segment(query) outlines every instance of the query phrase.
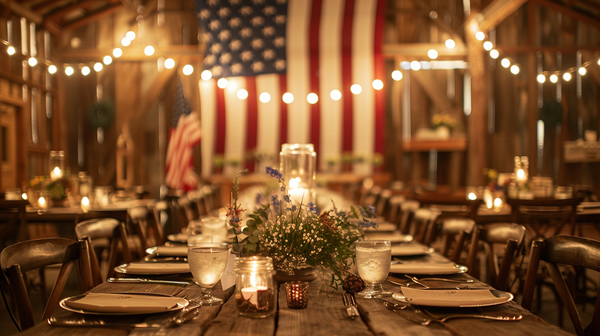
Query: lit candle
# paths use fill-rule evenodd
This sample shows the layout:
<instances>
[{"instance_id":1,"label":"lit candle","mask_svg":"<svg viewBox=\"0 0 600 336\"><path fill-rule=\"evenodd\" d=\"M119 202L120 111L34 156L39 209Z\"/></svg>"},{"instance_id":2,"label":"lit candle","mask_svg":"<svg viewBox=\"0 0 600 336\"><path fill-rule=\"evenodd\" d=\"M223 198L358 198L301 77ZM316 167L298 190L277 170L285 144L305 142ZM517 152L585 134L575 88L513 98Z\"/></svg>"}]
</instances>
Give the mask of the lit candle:
<instances>
[{"instance_id":1,"label":"lit candle","mask_svg":"<svg viewBox=\"0 0 600 336\"><path fill-rule=\"evenodd\" d=\"M83 212L88 212L90 208L90 202L88 198L89 197L83 197L81 200L81 208Z\"/></svg>"},{"instance_id":2,"label":"lit candle","mask_svg":"<svg viewBox=\"0 0 600 336\"><path fill-rule=\"evenodd\" d=\"M484 192L484 196L483 198L486 205L487 209L492 209L494 200L492 196L491 191L488 189L487 188Z\"/></svg>"},{"instance_id":3,"label":"lit candle","mask_svg":"<svg viewBox=\"0 0 600 336\"><path fill-rule=\"evenodd\" d=\"M50 173L51 180L57 180L61 178L62 178L63 174L60 168L59 167L55 167Z\"/></svg>"},{"instance_id":4,"label":"lit candle","mask_svg":"<svg viewBox=\"0 0 600 336\"><path fill-rule=\"evenodd\" d=\"M477 198L476 194L473 192L472 192L468 194L468 199L471 200L476 200Z\"/></svg>"},{"instance_id":5,"label":"lit candle","mask_svg":"<svg viewBox=\"0 0 600 336\"><path fill-rule=\"evenodd\" d=\"M299 281L286 282L286 299L288 307L291 308L301 309L307 307L308 299L307 291L308 287L308 282Z\"/></svg>"},{"instance_id":6,"label":"lit candle","mask_svg":"<svg viewBox=\"0 0 600 336\"><path fill-rule=\"evenodd\" d=\"M494 201L494 210L498 212L499 211L501 210L503 203L501 198L495 198Z\"/></svg>"},{"instance_id":7,"label":"lit candle","mask_svg":"<svg viewBox=\"0 0 600 336\"><path fill-rule=\"evenodd\" d=\"M518 169L517 172L516 180L519 182L523 182L527 180L527 177L524 170L522 169Z\"/></svg>"},{"instance_id":8,"label":"lit candle","mask_svg":"<svg viewBox=\"0 0 600 336\"><path fill-rule=\"evenodd\" d=\"M296 202L301 203L303 203L304 198L305 200L305 195L307 190L303 188L297 188L289 190L289 194L291 201L295 204Z\"/></svg>"},{"instance_id":9,"label":"lit candle","mask_svg":"<svg viewBox=\"0 0 600 336\"><path fill-rule=\"evenodd\" d=\"M263 306L262 301L259 297L260 296L267 291L267 287L261 286L257 286L253 287L250 287L242 288L241 292L244 299L245 300L247 300L252 304L258 308L262 308L260 307Z\"/></svg>"},{"instance_id":10,"label":"lit candle","mask_svg":"<svg viewBox=\"0 0 600 336\"><path fill-rule=\"evenodd\" d=\"M46 200L43 196L38 198L38 205L41 207L39 208L45 209L47 208L47 204Z\"/></svg>"}]
</instances>

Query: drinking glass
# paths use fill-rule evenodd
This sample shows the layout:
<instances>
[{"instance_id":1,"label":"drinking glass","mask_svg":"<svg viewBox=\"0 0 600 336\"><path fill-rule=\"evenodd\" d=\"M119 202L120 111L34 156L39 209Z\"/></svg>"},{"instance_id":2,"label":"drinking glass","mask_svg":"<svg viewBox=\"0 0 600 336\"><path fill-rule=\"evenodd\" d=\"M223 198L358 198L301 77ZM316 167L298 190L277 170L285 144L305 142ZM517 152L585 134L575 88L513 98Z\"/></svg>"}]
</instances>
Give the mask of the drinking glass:
<instances>
[{"instance_id":1,"label":"drinking glass","mask_svg":"<svg viewBox=\"0 0 600 336\"><path fill-rule=\"evenodd\" d=\"M390 296L392 293L383 289L382 284L388 276L391 264L391 244L390 240L370 240L366 241L360 241L356 242L356 261L358 272L360 276L366 284L366 289L356 294L368 298L377 298L383 296Z\"/></svg>"},{"instance_id":2,"label":"drinking glass","mask_svg":"<svg viewBox=\"0 0 600 336\"><path fill-rule=\"evenodd\" d=\"M228 256L228 245L224 243L196 242L190 242L188 245L188 260L189 266L194 278L194 282L201 287L202 293L202 297L198 300L204 305L219 305L223 303L223 300L210 295L210 291L219 280L223 274L227 264Z\"/></svg>"}]
</instances>

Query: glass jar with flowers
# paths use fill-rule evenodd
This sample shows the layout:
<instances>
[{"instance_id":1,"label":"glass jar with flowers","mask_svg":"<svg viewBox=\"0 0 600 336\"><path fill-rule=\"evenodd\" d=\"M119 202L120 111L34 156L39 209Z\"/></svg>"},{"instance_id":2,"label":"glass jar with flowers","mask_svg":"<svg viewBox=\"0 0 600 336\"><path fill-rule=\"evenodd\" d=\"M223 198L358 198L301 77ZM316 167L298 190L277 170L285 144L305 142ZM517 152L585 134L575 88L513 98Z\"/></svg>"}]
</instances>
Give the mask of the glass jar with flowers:
<instances>
[{"instance_id":1,"label":"glass jar with flowers","mask_svg":"<svg viewBox=\"0 0 600 336\"><path fill-rule=\"evenodd\" d=\"M445 140L449 138L452 129L458 125L458 121L455 116L446 112L442 112L433 115L431 121L432 126L436 131L438 138Z\"/></svg>"},{"instance_id":2,"label":"glass jar with flowers","mask_svg":"<svg viewBox=\"0 0 600 336\"><path fill-rule=\"evenodd\" d=\"M348 271L353 264L355 255L354 243L363 237L363 227L376 227L374 209L355 208L351 206L350 211L339 211L334 204L331 210L319 213L315 204L311 202L306 204L290 199L282 173L268 166L265 172L277 180L280 188L264 198L270 201L263 204L249 216L243 228L241 217L244 210L237 201L237 184L239 173L234 182L231 205L228 212L229 222L235 232L234 243L242 254L258 254L267 255L272 258L278 275L276 279L285 282L300 270L315 269L321 275L323 280L330 284L334 289L339 289L343 281L351 275Z\"/></svg>"}]
</instances>

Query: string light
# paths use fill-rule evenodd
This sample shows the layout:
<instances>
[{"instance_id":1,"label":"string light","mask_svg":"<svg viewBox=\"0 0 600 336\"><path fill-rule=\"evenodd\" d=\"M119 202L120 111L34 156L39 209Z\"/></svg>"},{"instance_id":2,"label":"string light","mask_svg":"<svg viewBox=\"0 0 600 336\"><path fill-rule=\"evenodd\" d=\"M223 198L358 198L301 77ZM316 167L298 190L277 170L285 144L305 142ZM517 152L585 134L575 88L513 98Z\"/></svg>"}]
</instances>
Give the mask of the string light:
<instances>
[{"instance_id":1,"label":"string light","mask_svg":"<svg viewBox=\"0 0 600 336\"><path fill-rule=\"evenodd\" d=\"M427 53L428 57L432 59L437 59L438 55L438 52L434 49L430 49Z\"/></svg>"},{"instance_id":2,"label":"string light","mask_svg":"<svg viewBox=\"0 0 600 336\"><path fill-rule=\"evenodd\" d=\"M203 70L201 74L201 79L206 80L210 80L212 78L212 74L211 71L207 70ZM165 63L165 68L166 66L166 61Z\"/></svg>"},{"instance_id":3,"label":"string light","mask_svg":"<svg viewBox=\"0 0 600 336\"><path fill-rule=\"evenodd\" d=\"M74 74L74 70L71 66L67 66L65 69L65 74L68 76L70 76Z\"/></svg>"},{"instance_id":4,"label":"string light","mask_svg":"<svg viewBox=\"0 0 600 336\"><path fill-rule=\"evenodd\" d=\"M392 79L396 81L400 81L403 77L402 72L401 72L398 70L394 70L391 74Z\"/></svg>"},{"instance_id":5,"label":"string light","mask_svg":"<svg viewBox=\"0 0 600 336\"><path fill-rule=\"evenodd\" d=\"M101 71L103 68L103 67L102 63L98 62L94 64L94 70L97 72Z\"/></svg>"},{"instance_id":6,"label":"string light","mask_svg":"<svg viewBox=\"0 0 600 336\"><path fill-rule=\"evenodd\" d=\"M497 59L499 56L499 51L495 49L491 49L493 50L490 50L490 57L494 59Z\"/></svg>"},{"instance_id":7,"label":"string light","mask_svg":"<svg viewBox=\"0 0 600 336\"><path fill-rule=\"evenodd\" d=\"M131 40L126 37L125 37L123 38L122 38L121 42L122 46L126 47L130 45L131 44Z\"/></svg>"},{"instance_id":8,"label":"string light","mask_svg":"<svg viewBox=\"0 0 600 336\"><path fill-rule=\"evenodd\" d=\"M130 40L131 41L133 41L136 37L136 36L135 32L132 31L128 31L126 34L126 38Z\"/></svg>"},{"instance_id":9,"label":"string light","mask_svg":"<svg viewBox=\"0 0 600 336\"><path fill-rule=\"evenodd\" d=\"M9 46L7 49L8 56L9 55L14 55L16 53L16 49L12 46Z\"/></svg>"},{"instance_id":10,"label":"string light","mask_svg":"<svg viewBox=\"0 0 600 336\"><path fill-rule=\"evenodd\" d=\"M539 74L537 77L537 81L540 83L544 83L546 79L546 78L543 74Z\"/></svg>"},{"instance_id":11,"label":"string light","mask_svg":"<svg viewBox=\"0 0 600 336\"><path fill-rule=\"evenodd\" d=\"M316 104L318 102L318 98L317 94L313 93L309 93L307 96L307 102L310 104Z\"/></svg>"},{"instance_id":12,"label":"string light","mask_svg":"<svg viewBox=\"0 0 600 336\"><path fill-rule=\"evenodd\" d=\"M570 81L572 77L570 73L567 72L563 74L563 79L566 81Z\"/></svg>"},{"instance_id":13,"label":"string light","mask_svg":"<svg viewBox=\"0 0 600 336\"><path fill-rule=\"evenodd\" d=\"M262 92L259 97L259 99L262 103L266 103L270 102L271 98L271 96L270 94L266 92Z\"/></svg>"},{"instance_id":14,"label":"string light","mask_svg":"<svg viewBox=\"0 0 600 336\"><path fill-rule=\"evenodd\" d=\"M340 91L338 90L332 90L330 93L330 98L335 101L337 101L341 99L342 95Z\"/></svg>"},{"instance_id":15,"label":"string light","mask_svg":"<svg viewBox=\"0 0 600 336\"><path fill-rule=\"evenodd\" d=\"M103 59L103 63L106 65L108 65L112 63L112 57L108 55L105 55Z\"/></svg>"},{"instance_id":16,"label":"string light","mask_svg":"<svg viewBox=\"0 0 600 336\"><path fill-rule=\"evenodd\" d=\"M222 89L225 89L228 85L228 80L225 78L220 78L217 82L217 86Z\"/></svg>"},{"instance_id":17,"label":"string light","mask_svg":"<svg viewBox=\"0 0 600 336\"><path fill-rule=\"evenodd\" d=\"M450 49L453 49L456 45L455 41L451 39L447 39L445 42L445 46Z\"/></svg>"},{"instance_id":18,"label":"string light","mask_svg":"<svg viewBox=\"0 0 600 336\"><path fill-rule=\"evenodd\" d=\"M192 74L194 70L193 66L189 64L188 64L183 67L182 71L184 75L188 76Z\"/></svg>"},{"instance_id":19,"label":"string light","mask_svg":"<svg viewBox=\"0 0 600 336\"><path fill-rule=\"evenodd\" d=\"M504 58L503 60L502 58L501 64L504 68L508 68L509 67L511 62L510 61L508 58Z\"/></svg>"},{"instance_id":20,"label":"string light","mask_svg":"<svg viewBox=\"0 0 600 336\"><path fill-rule=\"evenodd\" d=\"M33 57L30 57L28 60L28 64L32 67L36 66L38 63L37 59Z\"/></svg>"},{"instance_id":21,"label":"string light","mask_svg":"<svg viewBox=\"0 0 600 336\"><path fill-rule=\"evenodd\" d=\"M486 51L490 51L493 47L493 46L492 42L488 41L487 41L483 43L483 47Z\"/></svg>"},{"instance_id":22,"label":"string light","mask_svg":"<svg viewBox=\"0 0 600 336\"><path fill-rule=\"evenodd\" d=\"M421 69L421 65L420 62L416 61L412 61L410 64L411 69L414 71L418 71Z\"/></svg>"},{"instance_id":23,"label":"string light","mask_svg":"<svg viewBox=\"0 0 600 336\"><path fill-rule=\"evenodd\" d=\"M84 66L81 70L82 74L85 76L89 75L91 71L89 67L88 66Z\"/></svg>"},{"instance_id":24,"label":"string light","mask_svg":"<svg viewBox=\"0 0 600 336\"><path fill-rule=\"evenodd\" d=\"M119 48L115 48L113 51L113 55L116 59L117 58L121 57L123 53L121 49Z\"/></svg>"},{"instance_id":25,"label":"string light","mask_svg":"<svg viewBox=\"0 0 600 336\"><path fill-rule=\"evenodd\" d=\"M361 93L362 91L362 87L358 84L353 84L350 89L353 94L357 95Z\"/></svg>"},{"instance_id":26,"label":"string light","mask_svg":"<svg viewBox=\"0 0 600 336\"><path fill-rule=\"evenodd\" d=\"M175 65L175 61L171 58L167 58L164 63L164 67L168 69L172 69ZM212 77L212 72L211 74L211 79Z\"/></svg>"},{"instance_id":27,"label":"string light","mask_svg":"<svg viewBox=\"0 0 600 336\"><path fill-rule=\"evenodd\" d=\"M550 77L550 81L553 83L557 83L558 79L558 76L556 74L552 74Z\"/></svg>"},{"instance_id":28,"label":"string light","mask_svg":"<svg viewBox=\"0 0 600 336\"><path fill-rule=\"evenodd\" d=\"M245 100L248 96L248 91L244 89L239 89L237 92L237 97L241 100Z\"/></svg>"},{"instance_id":29,"label":"string light","mask_svg":"<svg viewBox=\"0 0 600 336\"><path fill-rule=\"evenodd\" d=\"M510 69L511 73L516 74L514 75L518 74L520 70L518 66L516 65L512 65Z\"/></svg>"},{"instance_id":30,"label":"string light","mask_svg":"<svg viewBox=\"0 0 600 336\"><path fill-rule=\"evenodd\" d=\"M380 90L382 89L384 85L382 81L378 79L375 79L372 83L372 87L376 90Z\"/></svg>"},{"instance_id":31,"label":"string light","mask_svg":"<svg viewBox=\"0 0 600 336\"><path fill-rule=\"evenodd\" d=\"M578 70L579 74L582 76L586 75L587 71L585 67L580 67Z\"/></svg>"},{"instance_id":32,"label":"string light","mask_svg":"<svg viewBox=\"0 0 600 336\"><path fill-rule=\"evenodd\" d=\"M485 38L485 34L483 32L479 31L475 34L476 39L480 41L483 41Z\"/></svg>"},{"instance_id":33,"label":"string light","mask_svg":"<svg viewBox=\"0 0 600 336\"><path fill-rule=\"evenodd\" d=\"M283 94L282 98L283 102L287 104L291 104L294 100L294 97L292 93L288 92L287 92Z\"/></svg>"},{"instance_id":34,"label":"string light","mask_svg":"<svg viewBox=\"0 0 600 336\"><path fill-rule=\"evenodd\" d=\"M54 65L50 65L48 68L48 72L51 74L55 74L57 71L57 67Z\"/></svg>"},{"instance_id":35,"label":"string light","mask_svg":"<svg viewBox=\"0 0 600 336\"><path fill-rule=\"evenodd\" d=\"M144 54L148 56L150 56L154 54L155 50L153 46L146 46L144 49Z\"/></svg>"}]
</instances>

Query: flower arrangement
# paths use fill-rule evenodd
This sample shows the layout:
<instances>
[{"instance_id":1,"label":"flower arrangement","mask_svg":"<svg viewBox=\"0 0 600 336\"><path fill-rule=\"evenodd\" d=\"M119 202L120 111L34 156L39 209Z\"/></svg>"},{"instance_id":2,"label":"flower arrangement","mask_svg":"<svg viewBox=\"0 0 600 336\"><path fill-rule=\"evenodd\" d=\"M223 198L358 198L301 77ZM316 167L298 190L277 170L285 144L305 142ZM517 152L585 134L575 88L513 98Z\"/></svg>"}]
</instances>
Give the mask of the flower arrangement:
<instances>
[{"instance_id":1,"label":"flower arrangement","mask_svg":"<svg viewBox=\"0 0 600 336\"><path fill-rule=\"evenodd\" d=\"M33 188L40 188L48 190L49 197L53 200L63 200L67 198L67 192L70 187L70 181L66 178L62 178L52 181L46 176L35 176L30 182L30 186Z\"/></svg>"},{"instance_id":2,"label":"flower arrangement","mask_svg":"<svg viewBox=\"0 0 600 336\"><path fill-rule=\"evenodd\" d=\"M375 209L353 208L349 212L339 211L333 204L333 209L319 214L314 203L294 202L287 193L282 173L268 166L265 171L279 182L279 190L268 198L271 202L262 205L250 215L242 229L240 216L244 211L237 202L237 185L239 174L235 178L231 205L228 212L229 222L236 234L235 244L245 243L243 251L247 253L259 253L271 256L277 270L292 274L294 270L310 267L314 267L323 275L329 274L331 278L331 286L337 288L345 277L349 275L348 270L353 265L355 254L353 243L363 237L362 229L366 227L375 227L374 216ZM242 232L246 237L240 240L238 236Z\"/></svg>"},{"instance_id":3,"label":"flower arrangement","mask_svg":"<svg viewBox=\"0 0 600 336\"><path fill-rule=\"evenodd\" d=\"M441 126L445 126L451 129L457 126L458 125L458 121L456 117L455 116L445 112L441 112L443 113L434 114L431 121L433 129Z\"/></svg>"}]
</instances>

